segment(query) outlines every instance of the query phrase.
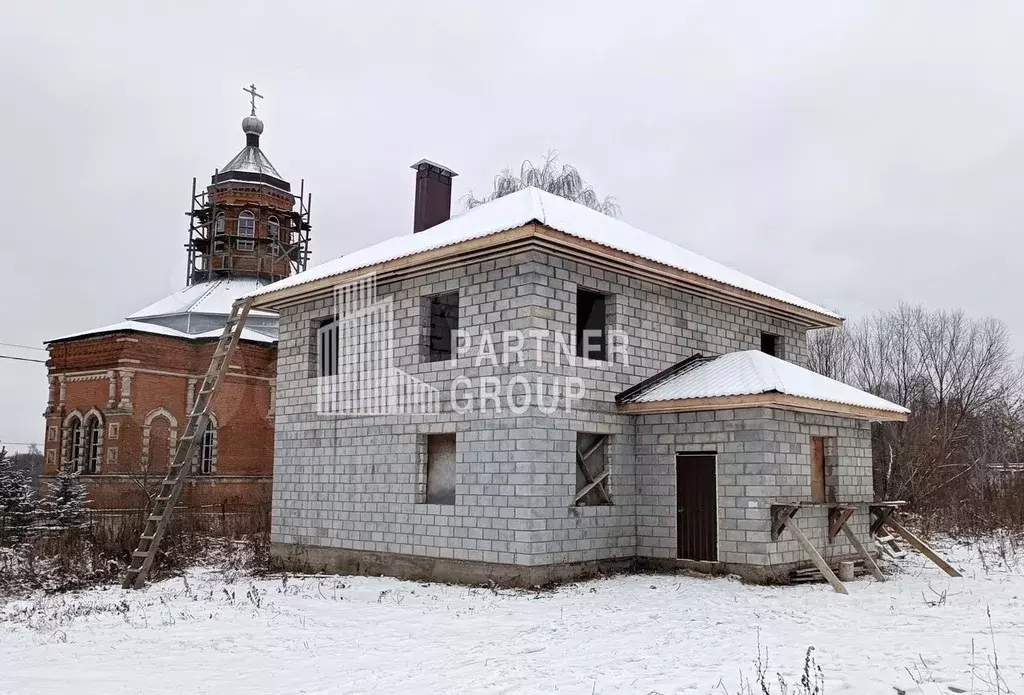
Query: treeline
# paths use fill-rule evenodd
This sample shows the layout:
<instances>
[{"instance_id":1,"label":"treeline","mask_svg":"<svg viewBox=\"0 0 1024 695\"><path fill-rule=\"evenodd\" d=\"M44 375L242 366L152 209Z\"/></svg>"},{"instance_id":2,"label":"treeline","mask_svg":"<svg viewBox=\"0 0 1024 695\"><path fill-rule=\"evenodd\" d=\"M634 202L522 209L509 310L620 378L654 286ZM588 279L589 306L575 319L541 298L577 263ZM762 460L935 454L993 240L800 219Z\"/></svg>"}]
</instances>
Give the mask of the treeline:
<instances>
[{"instance_id":1,"label":"treeline","mask_svg":"<svg viewBox=\"0 0 1024 695\"><path fill-rule=\"evenodd\" d=\"M925 523L937 529L963 533L985 532L1000 527L1024 528L1024 387L1021 361L1015 356L1007 326L996 319L971 319L962 311L934 311L915 306L903 305L839 328L812 332L809 337L810 367L816 371L909 408L913 412L905 423L880 423L873 426L874 475L876 499L907 501L911 510L921 514Z\"/></svg>"}]
</instances>

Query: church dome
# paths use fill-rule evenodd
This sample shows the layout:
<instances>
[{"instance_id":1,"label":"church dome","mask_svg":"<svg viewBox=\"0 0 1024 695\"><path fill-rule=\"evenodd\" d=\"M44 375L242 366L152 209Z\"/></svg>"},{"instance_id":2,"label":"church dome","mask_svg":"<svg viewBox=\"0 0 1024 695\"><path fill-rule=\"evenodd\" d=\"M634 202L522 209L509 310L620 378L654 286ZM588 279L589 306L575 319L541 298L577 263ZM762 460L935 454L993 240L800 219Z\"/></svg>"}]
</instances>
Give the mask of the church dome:
<instances>
[{"instance_id":1,"label":"church dome","mask_svg":"<svg viewBox=\"0 0 1024 695\"><path fill-rule=\"evenodd\" d=\"M244 118L242 122L242 129L245 134L261 135L264 129L264 122L253 114Z\"/></svg>"}]
</instances>

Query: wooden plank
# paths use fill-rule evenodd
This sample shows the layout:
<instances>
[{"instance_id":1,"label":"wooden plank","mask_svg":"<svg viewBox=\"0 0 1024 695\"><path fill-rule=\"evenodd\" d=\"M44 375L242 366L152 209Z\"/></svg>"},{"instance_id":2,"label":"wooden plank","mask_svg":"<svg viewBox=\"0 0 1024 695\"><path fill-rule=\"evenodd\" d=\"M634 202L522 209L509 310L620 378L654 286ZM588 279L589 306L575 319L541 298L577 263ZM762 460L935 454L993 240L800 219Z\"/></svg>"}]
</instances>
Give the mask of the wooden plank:
<instances>
[{"instance_id":1,"label":"wooden plank","mask_svg":"<svg viewBox=\"0 0 1024 695\"><path fill-rule=\"evenodd\" d=\"M870 512L875 518L870 525L870 534L872 537L877 535L879 531L889 518L897 509L895 506L887 505L870 505Z\"/></svg>"},{"instance_id":2,"label":"wooden plank","mask_svg":"<svg viewBox=\"0 0 1024 695\"><path fill-rule=\"evenodd\" d=\"M790 517L787 527L796 538L812 561L822 574L829 582L837 593L849 594L844 585L832 571L832 570L799 528L793 519Z\"/></svg>"},{"instance_id":3,"label":"wooden plank","mask_svg":"<svg viewBox=\"0 0 1024 695\"><path fill-rule=\"evenodd\" d=\"M841 528L849 541L862 557L865 565L877 581L882 582L886 581L886 578L867 550L855 535L851 529L844 523Z\"/></svg>"},{"instance_id":4,"label":"wooden plank","mask_svg":"<svg viewBox=\"0 0 1024 695\"><path fill-rule=\"evenodd\" d=\"M829 510L829 518L830 526L828 535L830 539L834 539L845 525L852 515L855 513L856 509L852 507L845 507L839 506Z\"/></svg>"},{"instance_id":5,"label":"wooden plank","mask_svg":"<svg viewBox=\"0 0 1024 695\"><path fill-rule=\"evenodd\" d=\"M703 411L752 407L774 407L809 413L841 415L853 418L874 421L905 421L908 417L903 413L838 403L776 393L763 393L738 396L723 396L674 400L666 401L621 403L617 406L621 412L634 413L669 413Z\"/></svg>"},{"instance_id":6,"label":"wooden plank","mask_svg":"<svg viewBox=\"0 0 1024 695\"><path fill-rule=\"evenodd\" d=\"M580 452L577 448L576 455L576 459L577 465L583 476L587 485L595 487L606 504L611 504L610 496L603 485L592 486L595 480L588 471L585 464L586 460L605 443L608 435L601 435L598 439L586 453Z\"/></svg>"},{"instance_id":7,"label":"wooden plank","mask_svg":"<svg viewBox=\"0 0 1024 695\"><path fill-rule=\"evenodd\" d=\"M811 500L814 502L825 502L825 473L824 462L825 442L823 437L811 437L811 448L812 452L810 477L811 481Z\"/></svg>"},{"instance_id":8,"label":"wooden plank","mask_svg":"<svg viewBox=\"0 0 1024 695\"><path fill-rule=\"evenodd\" d=\"M886 524L900 536L909 544L918 550L946 572L949 576L956 577L961 577L962 575L925 543L916 536L894 520L890 518L886 520Z\"/></svg>"},{"instance_id":9,"label":"wooden plank","mask_svg":"<svg viewBox=\"0 0 1024 695\"><path fill-rule=\"evenodd\" d=\"M585 486L576 496L574 500L574 504L577 503L593 489L602 483L604 479L608 477L609 472L605 470L595 477L592 482Z\"/></svg>"},{"instance_id":10,"label":"wooden plank","mask_svg":"<svg viewBox=\"0 0 1024 695\"><path fill-rule=\"evenodd\" d=\"M771 539L776 542L786 526L800 509L800 505L772 505L771 510L772 520Z\"/></svg>"}]
</instances>

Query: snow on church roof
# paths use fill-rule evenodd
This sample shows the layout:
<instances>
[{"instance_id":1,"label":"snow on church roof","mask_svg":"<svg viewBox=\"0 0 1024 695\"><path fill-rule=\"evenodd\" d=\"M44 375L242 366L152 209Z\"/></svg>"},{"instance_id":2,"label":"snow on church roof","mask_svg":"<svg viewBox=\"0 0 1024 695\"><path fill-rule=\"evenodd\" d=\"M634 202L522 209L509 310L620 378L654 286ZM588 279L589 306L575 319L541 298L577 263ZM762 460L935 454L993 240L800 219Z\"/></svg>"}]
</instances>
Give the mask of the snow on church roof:
<instances>
[{"instance_id":1,"label":"snow on church roof","mask_svg":"<svg viewBox=\"0 0 1024 695\"><path fill-rule=\"evenodd\" d=\"M213 339L219 338L224 330L220 329L195 334L189 333L165 326L148 322L127 320L119 323L62 336L48 340L46 343L50 343L77 338L99 335L123 331L132 331L192 340ZM271 336L245 327L239 339L254 342L273 343L277 340Z\"/></svg>"},{"instance_id":2,"label":"snow on church roof","mask_svg":"<svg viewBox=\"0 0 1024 695\"><path fill-rule=\"evenodd\" d=\"M230 313L234 301L260 287L264 284L253 278L217 279L189 286L135 312L122 322L58 337L46 342L51 342L121 331L133 331L189 339L200 339L219 338L223 328L202 329L221 324ZM276 326L277 314L261 311L250 311L249 317L262 319L263 330L253 330L259 326L243 329L241 340L272 343L277 341L274 336L268 334L268 321ZM211 317L204 321L196 317Z\"/></svg>"},{"instance_id":3,"label":"snow on church roof","mask_svg":"<svg viewBox=\"0 0 1024 695\"><path fill-rule=\"evenodd\" d=\"M184 288L135 312L126 318L133 320L190 313L221 315L228 316L235 300L260 288L265 284L253 278L230 278L195 284ZM271 313L259 311L251 311L249 316L276 316Z\"/></svg>"},{"instance_id":4,"label":"snow on church roof","mask_svg":"<svg viewBox=\"0 0 1024 695\"><path fill-rule=\"evenodd\" d=\"M749 350L726 354L718 357L697 359L668 370L662 378L656 376L652 380L624 392L619 396L620 403L651 403L765 394L774 393L904 415L911 412L906 408L794 364L756 350Z\"/></svg>"},{"instance_id":5,"label":"snow on church roof","mask_svg":"<svg viewBox=\"0 0 1024 695\"><path fill-rule=\"evenodd\" d=\"M474 208L420 233L393 237L345 256L327 262L256 290L251 295L258 297L405 257L491 235L536 221L546 226L575 237L750 292L835 319L842 319L838 314L716 262L676 244L633 227L624 222L549 193L531 187Z\"/></svg>"},{"instance_id":6,"label":"snow on church roof","mask_svg":"<svg viewBox=\"0 0 1024 695\"><path fill-rule=\"evenodd\" d=\"M260 174L278 179L283 179L279 173L259 147L250 145L245 147L228 162L223 168L219 170L219 174L224 174L230 172L243 172Z\"/></svg>"}]
</instances>

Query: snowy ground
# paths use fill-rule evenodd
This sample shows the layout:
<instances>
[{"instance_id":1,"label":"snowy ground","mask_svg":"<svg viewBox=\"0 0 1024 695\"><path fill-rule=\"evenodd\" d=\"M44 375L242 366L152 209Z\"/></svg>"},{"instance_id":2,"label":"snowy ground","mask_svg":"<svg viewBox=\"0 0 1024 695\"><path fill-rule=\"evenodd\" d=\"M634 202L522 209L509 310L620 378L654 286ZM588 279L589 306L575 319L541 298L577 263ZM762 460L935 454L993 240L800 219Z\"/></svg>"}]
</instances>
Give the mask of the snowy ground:
<instances>
[{"instance_id":1,"label":"snowy ground","mask_svg":"<svg viewBox=\"0 0 1024 695\"><path fill-rule=\"evenodd\" d=\"M573 585L548 593L498 591L357 577L296 577L254 580L242 574L203 570L132 593L113 588L0 603L0 693L217 693L221 694L401 692L740 693L742 679L754 681L759 642L776 693L778 672L791 684L798 683L807 648L812 646L829 693L909 693L996 692L996 655L1001 692L1024 693L1024 549L1015 558L990 541L981 555L977 546L944 544L943 551L966 575L952 580L915 554L901 563L902 573L884 584L865 579L849 584L850 596L837 595L825 584L788 587L754 587L731 580L662 575L626 576Z\"/></svg>"}]
</instances>

